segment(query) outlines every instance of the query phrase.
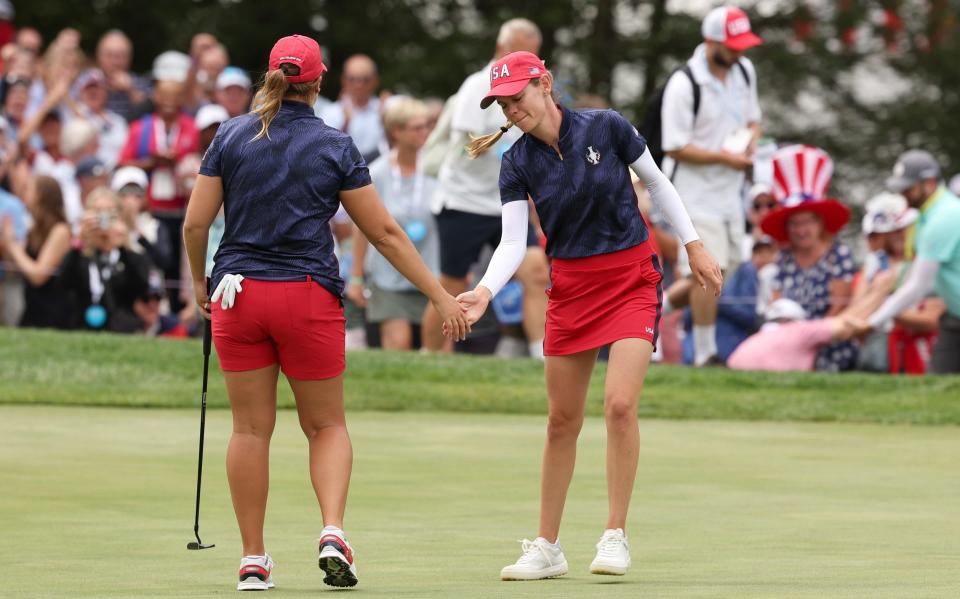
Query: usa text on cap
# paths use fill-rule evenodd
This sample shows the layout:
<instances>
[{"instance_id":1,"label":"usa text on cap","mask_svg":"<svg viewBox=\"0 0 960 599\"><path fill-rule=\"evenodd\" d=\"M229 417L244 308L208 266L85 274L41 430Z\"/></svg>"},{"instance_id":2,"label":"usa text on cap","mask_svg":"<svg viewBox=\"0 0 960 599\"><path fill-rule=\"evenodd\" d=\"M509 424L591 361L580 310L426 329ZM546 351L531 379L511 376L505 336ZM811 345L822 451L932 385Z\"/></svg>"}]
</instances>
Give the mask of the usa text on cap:
<instances>
[{"instance_id":1,"label":"usa text on cap","mask_svg":"<svg viewBox=\"0 0 960 599\"><path fill-rule=\"evenodd\" d=\"M498 97L505 97L512 96L520 92L531 79L536 79L542 76L546 71L543 61L533 53L522 51L508 54L495 62L490 71L490 91L481 101L481 108L486 108Z\"/></svg>"},{"instance_id":2,"label":"usa text on cap","mask_svg":"<svg viewBox=\"0 0 960 599\"><path fill-rule=\"evenodd\" d=\"M762 39L753 33L749 19L744 11L735 7L718 7L709 12L702 22L702 34L704 39L723 43L727 47L735 51L743 51L754 46L762 44Z\"/></svg>"}]
</instances>

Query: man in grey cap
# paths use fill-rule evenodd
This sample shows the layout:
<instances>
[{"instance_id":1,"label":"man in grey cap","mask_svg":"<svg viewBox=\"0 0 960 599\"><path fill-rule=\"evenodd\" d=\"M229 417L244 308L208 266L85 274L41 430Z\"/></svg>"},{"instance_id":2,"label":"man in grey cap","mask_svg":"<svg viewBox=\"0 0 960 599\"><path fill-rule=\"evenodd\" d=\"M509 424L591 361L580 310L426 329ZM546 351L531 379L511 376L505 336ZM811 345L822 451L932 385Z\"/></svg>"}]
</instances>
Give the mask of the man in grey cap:
<instances>
[{"instance_id":1,"label":"man in grey cap","mask_svg":"<svg viewBox=\"0 0 960 599\"><path fill-rule=\"evenodd\" d=\"M890 191L902 194L908 201L911 207L921 209L925 202L936 194L942 185L939 165L935 158L928 152L923 150L909 150L900 155L893 169L893 173L886 181L886 185Z\"/></svg>"},{"instance_id":2,"label":"man in grey cap","mask_svg":"<svg viewBox=\"0 0 960 599\"><path fill-rule=\"evenodd\" d=\"M908 237L908 250L914 251L914 260L906 281L866 322L857 324L858 333L865 333L879 327L907 308L915 304L933 291L944 300L947 310L941 319L938 339L932 359L931 367L934 373L960 373L960 226L960 200L946 188L941 179L939 163L928 151L910 150L901 155L886 183L890 190L902 194L911 206L921 211L912 236Z\"/></svg>"}]
</instances>

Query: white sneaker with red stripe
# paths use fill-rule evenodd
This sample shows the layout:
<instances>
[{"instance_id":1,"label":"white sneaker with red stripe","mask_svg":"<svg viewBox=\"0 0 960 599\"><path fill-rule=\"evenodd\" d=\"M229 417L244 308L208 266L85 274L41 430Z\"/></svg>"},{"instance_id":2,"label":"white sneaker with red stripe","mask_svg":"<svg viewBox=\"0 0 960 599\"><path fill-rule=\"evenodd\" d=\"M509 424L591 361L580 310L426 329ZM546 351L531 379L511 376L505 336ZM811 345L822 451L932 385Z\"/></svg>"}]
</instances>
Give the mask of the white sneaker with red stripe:
<instances>
[{"instance_id":1,"label":"white sneaker with red stripe","mask_svg":"<svg viewBox=\"0 0 960 599\"><path fill-rule=\"evenodd\" d=\"M357 574L352 547L346 540L343 531L333 526L328 526L323 529L319 542L319 566L325 573L324 584L336 587L353 587L358 583Z\"/></svg>"},{"instance_id":2,"label":"white sneaker with red stripe","mask_svg":"<svg viewBox=\"0 0 960 599\"><path fill-rule=\"evenodd\" d=\"M254 556L246 556L242 558L239 573L239 582L237 588L238 591L257 591L266 590L275 586L272 580L272 570L275 564L269 555Z\"/></svg>"}]
</instances>

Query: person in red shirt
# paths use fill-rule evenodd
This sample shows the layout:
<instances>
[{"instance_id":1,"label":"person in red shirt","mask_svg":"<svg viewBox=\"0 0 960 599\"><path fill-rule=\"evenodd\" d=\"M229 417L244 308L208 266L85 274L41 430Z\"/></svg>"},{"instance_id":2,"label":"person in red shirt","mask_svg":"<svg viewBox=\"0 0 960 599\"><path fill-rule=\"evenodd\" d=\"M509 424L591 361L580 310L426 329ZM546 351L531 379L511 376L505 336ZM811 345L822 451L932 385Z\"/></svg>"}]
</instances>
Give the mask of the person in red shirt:
<instances>
[{"instance_id":1,"label":"person in red shirt","mask_svg":"<svg viewBox=\"0 0 960 599\"><path fill-rule=\"evenodd\" d=\"M170 80L159 80L155 86L153 99L155 110L131 125L126 143L119 156L119 165L139 167L148 173L150 179L147 191L147 199L150 212L167 231L172 242L170 263L164 271L167 290L175 311L181 308L176 287L180 278L181 252L181 230L187 197L179 192L175 177L177 163L192 154L198 152L199 135L193 118L182 110L185 90L184 83Z\"/></svg>"}]
</instances>

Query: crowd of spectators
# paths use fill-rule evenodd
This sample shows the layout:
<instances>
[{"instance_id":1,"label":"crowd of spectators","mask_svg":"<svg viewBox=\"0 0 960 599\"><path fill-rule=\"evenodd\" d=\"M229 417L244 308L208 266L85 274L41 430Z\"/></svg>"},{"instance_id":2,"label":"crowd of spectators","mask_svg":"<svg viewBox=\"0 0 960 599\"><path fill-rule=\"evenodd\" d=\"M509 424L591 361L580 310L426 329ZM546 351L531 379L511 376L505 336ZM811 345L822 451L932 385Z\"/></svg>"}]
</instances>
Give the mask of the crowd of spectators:
<instances>
[{"instance_id":1,"label":"crowd of spectators","mask_svg":"<svg viewBox=\"0 0 960 599\"><path fill-rule=\"evenodd\" d=\"M131 72L134 44L121 30L108 31L96 43L94 56L83 54L79 32L68 28L47 41L35 30L24 26L0 52L2 79L0 83L0 316L6 326L45 327L184 337L198 334L198 318L182 249L182 218L204 153L222 122L249 111L256 76L231 64L229 50L208 32L195 35L187 52L172 50L155 57L148 75ZM832 161L821 149L758 138L725 162L735 176L717 168L696 170L698 179L678 183L693 190L702 224L730 228L725 289L715 307L715 325L704 328L695 288L682 270L683 252L641 187L637 188L639 205L650 223L666 268L664 319L658 361L753 369L870 370L921 374L929 371L940 327L958 321L957 297L960 244L943 251L937 288L888 322L866 329L862 323L906 280L915 252L919 225L956 202L957 178L951 193L936 161L905 183L902 161L891 167L896 185L876 184L876 196L864 204L860 240L850 226L852 198L828 198ZM487 115L468 115L452 89L448 100L392 94L379 88L378 66L369 56L355 55L343 60L340 97L318 100L314 112L327 124L350 134L369 165L373 182L388 208L438 276L443 261L437 215L457 203L436 199L455 180L465 181L462 143L469 134L490 132L466 125ZM427 301L370 247L342 211L332 222L346 288L349 348L419 349ZM543 317L530 312L543 309L546 275L509 284L460 351L541 357ZM496 52L541 39L532 22L518 20L501 30ZM709 198L712 172L734 191L721 210ZM223 223L222 213L211 231L207 268L211 268ZM473 285L491 247L471 263L463 284ZM749 90L761 84L751 66L735 71ZM583 94L574 106L606 108L604 99ZM530 246L542 257L543 234L535 228ZM663 169L679 164L690 156L673 151ZM751 119L760 119L759 106L751 105Z\"/></svg>"}]
</instances>

